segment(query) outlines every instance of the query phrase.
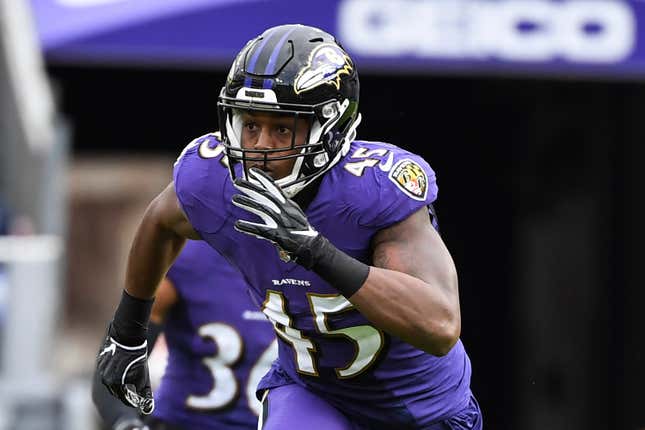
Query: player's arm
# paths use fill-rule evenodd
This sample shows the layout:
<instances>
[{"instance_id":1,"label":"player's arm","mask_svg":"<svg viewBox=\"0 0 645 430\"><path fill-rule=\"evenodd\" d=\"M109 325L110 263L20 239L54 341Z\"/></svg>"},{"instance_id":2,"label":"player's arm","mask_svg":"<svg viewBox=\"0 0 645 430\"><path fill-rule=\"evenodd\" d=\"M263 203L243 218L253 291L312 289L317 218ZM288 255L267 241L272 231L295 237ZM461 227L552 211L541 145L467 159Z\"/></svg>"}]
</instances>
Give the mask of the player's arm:
<instances>
[{"instance_id":1,"label":"player's arm","mask_svg":"<svg viewBox=\"0 0 645 430\"><path fill-rule=\"evenodd\" d=\"M103 383L111 393L125 404L139 409L144 414L150 414L154 407L146 361L147 355L146 335L153 302L153 297L162 278L184 245L187 238L200 239L188 221L178 202L173 183L172 183L153 200L146 211L135 236L128 259L125 286L121 301L110 324L104 341L97 358L97 370Z\"/></svg>"},{"instance_id":2,"label":"player's arm","mask_svg":"<svg viewBox=\"0 0 645 430\"><path fill-rule=\"evenodd\" d=\"M95 372L92 387L92 399L100 415L103 419L110 429L127 430L137 430L146 428L139 416L137 410L126 406L116 398L111 395L107 389L101 382L99 372ZM158 337L163 330L163 326L168 313L178 301L178 296L175 287L171 280L166 277L162 281L157 291L156 296L151 313L147 334L148 354L152 351Z\"/></svg>"},{"instance_id":3,"label":"player's arm","mask_svg":"<svg viewBox=\"0 0 645 430\"><path fill-rule=\"evenodd\" d=\"M142 299L149 299L153 297L161 280L185 243L186 239L201 239L192 227L179 203L175 191L173 182L157 196L148 207L138 228L129 254L125 284L125 289L131 296Z\"/></svg>"},{"instance_id":4,"label":"player's arm","mask_svg":"<svg viewBox=\"0 0 645 430\"><path fill-rule=\"evenodd\" d=\"M372 262L367 278L357 291L348 298L362 314L378 327L429 353L440 356L448 353L459 337L461 326L457 276L453 261L445 245L432 225L426 208L424 207L403 221L378 232L372 240L373 251Z\"/></svg>"},{"instance_id":5,"label":"player's arm","mask_svg":"<svg viewBox=\"0 0 645 430\"><path fill-rule=\"evenodd\" d=\"M277 245L299 264L315 272L333 286L376 326L434 355L446 355L460 335L460 316L456 273L451 257L440 238L433 228L426 207L422 208L403 221L377 233L373 240L373 266L369 266L341 251L310 225L305 215L295 202L287 198L268 175L256 169L249 169L250 180L236 178L235 185L242 194L233 196L233 204L260 217L263 223L238 220L235 225L238 230L251 235L269 240Z\"/></svg>"}]
</instances>

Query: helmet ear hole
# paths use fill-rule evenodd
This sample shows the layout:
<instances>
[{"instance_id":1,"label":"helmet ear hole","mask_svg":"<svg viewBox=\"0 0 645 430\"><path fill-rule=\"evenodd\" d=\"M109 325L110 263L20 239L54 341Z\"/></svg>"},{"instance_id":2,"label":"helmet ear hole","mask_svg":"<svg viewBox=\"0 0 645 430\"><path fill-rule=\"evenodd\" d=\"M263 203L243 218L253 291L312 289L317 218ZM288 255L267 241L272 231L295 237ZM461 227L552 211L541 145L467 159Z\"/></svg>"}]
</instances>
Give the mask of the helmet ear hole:
<instances>
[{"instance_id":1,"label":"helmet ear hole","mask_svg":"<svg viewBox=\"0 0 645 430\"><path fill-rule=\"evenodd\" d=\"M338 149L343 136L338 130L331 130L324 135L323 143L324 149L329 153L333 153L335 154Z\"/></svg>"},{"instance_id":2,"label":"helmet ear hole","mask_svg":"<svg viewBox=\"0 0 645 430\"><path fill-rule=\"evenodd\" d=\"M310 168L314 169L318 169L322 167L329 161L329 157L327 153L319 153L312 157L311 158L311 163L309 163Z\"/></svg>"}]
</instances>

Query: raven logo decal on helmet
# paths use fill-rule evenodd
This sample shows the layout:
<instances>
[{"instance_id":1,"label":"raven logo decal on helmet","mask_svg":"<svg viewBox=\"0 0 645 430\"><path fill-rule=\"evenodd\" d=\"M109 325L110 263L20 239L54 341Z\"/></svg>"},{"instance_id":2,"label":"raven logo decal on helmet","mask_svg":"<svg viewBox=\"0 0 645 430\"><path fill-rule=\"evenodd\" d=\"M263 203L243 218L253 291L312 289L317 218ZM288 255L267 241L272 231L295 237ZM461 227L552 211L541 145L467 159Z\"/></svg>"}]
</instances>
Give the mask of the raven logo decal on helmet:
<instances>
[{"instance_id":1,"label":"raven logo decal on helmet","mask_svg":"<svg viewBox=\"0 0 645 430\"><path fill-rule=\"evenodd\" d=\"M297 94L310 90L324 84L334 85L336 89L340 89L340 81L343 74L348 75L352 72L353 66L349 57L335 44L326 43L319 46L311 52L309 59L306 65L299 73L294 83L294 92Z\"/></svg>"}]
</instances>

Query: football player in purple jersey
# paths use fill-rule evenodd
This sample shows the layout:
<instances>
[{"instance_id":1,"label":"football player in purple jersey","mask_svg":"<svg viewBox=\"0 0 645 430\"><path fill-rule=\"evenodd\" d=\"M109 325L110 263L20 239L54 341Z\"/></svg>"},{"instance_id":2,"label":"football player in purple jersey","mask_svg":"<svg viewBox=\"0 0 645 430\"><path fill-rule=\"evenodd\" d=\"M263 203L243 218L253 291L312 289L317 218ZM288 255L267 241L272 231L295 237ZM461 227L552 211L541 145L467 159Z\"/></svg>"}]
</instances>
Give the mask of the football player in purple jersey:
<instances>
[{"instance_id":1,"label":"football player in purple jersey","mask_svg":"<svg viewBox=\"0 0 645 430\"><path fill-rule=\"evenodd\" d=\"M278 337L279 358L259 384L257 394L264 402L258 428L265 430L284 429L482 429L482 416L470 388L471 364L462 343L457 275L452 258L433 224L431 205L437 197L436 175L424 159L415 154L386 143L355 140L358 123L359 80L354 63L332 35L318 29L300 25L272 27L246 45L234 61L217 103L221 134L206 134L187 145L175 164L173 182L150 204L133 242L123 294L96 363L103 382L123 401L149 414L155 405L147 383L146 360L139 360L150 310L157 284L187 238L203 239L237 267L249 284L251 296L273 324Z\"/></svg>"},{"instance_id":2,"label":"football player in purple jersey","mask_svg":"<svg viewBox=\"0 0 645 430\"><path fill-rule=\"evenodd\" d=\"M163 280L157 292L148 329L147 343L151 348L159 334L163 331L168 349L168 362L159 387L155 394L157 406L152 416L144 420L135 409L126 406L109 394L96 375L93 387L93 400L100 414L111 430L250 430L256 428L261 406L255 395L256 387L277 355L277 345L272 326L263 314L257 310L249 298L246 285L240 274L206 243L201 241L189 241Z\"/></svg>"}]
</instances>

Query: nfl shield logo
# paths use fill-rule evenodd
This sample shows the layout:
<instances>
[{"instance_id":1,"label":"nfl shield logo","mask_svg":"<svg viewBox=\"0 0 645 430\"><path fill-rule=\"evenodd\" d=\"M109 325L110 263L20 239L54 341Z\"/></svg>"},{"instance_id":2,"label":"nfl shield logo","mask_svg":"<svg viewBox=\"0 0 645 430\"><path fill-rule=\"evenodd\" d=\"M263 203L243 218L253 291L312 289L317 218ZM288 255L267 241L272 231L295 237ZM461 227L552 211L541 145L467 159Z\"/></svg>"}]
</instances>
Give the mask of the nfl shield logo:
<instances>
[{"instance_id":1,"label":"nfl shield logo","mask_svg":"<svg viewBox=\"0 0 645 430\"><path fill-rule=\"evenodd\" d=\"M291 258L289 254L281 248L277 246L276 246L279 256L279 257L282 261L286 263L291 261Z\"/></svg>"}]
</instances>

